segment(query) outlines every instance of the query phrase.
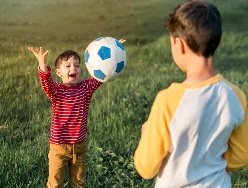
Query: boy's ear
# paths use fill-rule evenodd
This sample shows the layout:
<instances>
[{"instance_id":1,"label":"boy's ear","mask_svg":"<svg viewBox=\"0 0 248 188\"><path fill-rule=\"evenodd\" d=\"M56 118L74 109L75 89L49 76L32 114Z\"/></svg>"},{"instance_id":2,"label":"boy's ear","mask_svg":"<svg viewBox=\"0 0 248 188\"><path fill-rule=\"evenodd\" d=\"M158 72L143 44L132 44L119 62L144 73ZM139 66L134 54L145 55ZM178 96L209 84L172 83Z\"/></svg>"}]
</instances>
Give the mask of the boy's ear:
<instances>
[{"instance_id":1,"label":"boy's ear","mask_svg":"<svg viewBox=\"0 0 248 188\"><path fill-rule=\"evenodd\" d=\"M60 69L56 69L56 72L57 76L61 77L61 74Z\"/></svg>"},{"instance_id":2,"label":"boy's ear","mask_svg":"<svg viewBox=\"0 0 248 188\"><path fill-rule=\"evenodd\" d=\"M182 38L178 37L174 40L176 40L176 45L178 49L179 53L180 51L182 55L183 54L185 53L185 49L186 45L185 47L186 44L184 40Z\"/></svg>"}]
</instances>

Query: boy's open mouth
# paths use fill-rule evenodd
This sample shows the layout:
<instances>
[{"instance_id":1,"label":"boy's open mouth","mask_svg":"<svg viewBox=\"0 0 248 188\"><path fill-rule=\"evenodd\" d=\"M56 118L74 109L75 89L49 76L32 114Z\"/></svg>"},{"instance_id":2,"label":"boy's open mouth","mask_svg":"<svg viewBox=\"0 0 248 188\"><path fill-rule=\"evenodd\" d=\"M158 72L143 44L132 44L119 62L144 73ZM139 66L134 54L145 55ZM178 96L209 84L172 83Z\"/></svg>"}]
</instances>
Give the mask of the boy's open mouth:
<instances>
[{"instance_id":1,"label":"boy's open mouth","mask_svg":"<svg viewBox=\"0 0 248 188\"><path fill-rule=\"evenodd\" d=\"M68 75L70 76L68 77L72 78L76 78L77 74L75 73L73 73Z\"/></svg>"}]
</instances>

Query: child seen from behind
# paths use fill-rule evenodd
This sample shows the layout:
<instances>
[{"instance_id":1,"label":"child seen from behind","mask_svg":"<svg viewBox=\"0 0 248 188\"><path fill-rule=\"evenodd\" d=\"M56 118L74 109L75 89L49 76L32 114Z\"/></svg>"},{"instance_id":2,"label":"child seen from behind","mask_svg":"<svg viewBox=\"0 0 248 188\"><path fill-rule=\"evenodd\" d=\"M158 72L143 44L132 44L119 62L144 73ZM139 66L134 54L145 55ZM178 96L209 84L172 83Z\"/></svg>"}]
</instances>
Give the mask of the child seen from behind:
<instances>
[{"instance_id":1,"label":"child seen from behind","mask_svg":"<svg viewBox=\"0 0 248 188\"><path fill-rule=\"evenodd\" d=\"M142 125L142 135L135 153L134 158L135 166L138 172L143 178L149 179L157 175L155 188L181 187L222 188L231 188L231 182L228 172L242 168L248 165L248 127L247 104L246 96L242 90L228 81L219 73L214 69L214 54L221 40L222 31L221 16L217 8L213 4L200 0L192 0L177 6L167 21L166 26L170 34L170 41L172 54L174 61L179 68L185 73L186 77L182 83L172 83L168 88L161 91L157 94L147 121Z\"/></svg>"}]
</instances>

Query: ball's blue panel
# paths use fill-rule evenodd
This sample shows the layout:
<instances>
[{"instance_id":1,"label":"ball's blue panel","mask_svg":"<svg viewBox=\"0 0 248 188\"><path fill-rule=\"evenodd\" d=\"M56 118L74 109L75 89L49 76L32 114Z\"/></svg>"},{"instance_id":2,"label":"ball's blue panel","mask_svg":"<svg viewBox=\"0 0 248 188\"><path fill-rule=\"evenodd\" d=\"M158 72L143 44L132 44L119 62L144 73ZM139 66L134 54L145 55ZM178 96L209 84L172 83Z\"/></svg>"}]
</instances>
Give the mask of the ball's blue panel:
<instances>
[{"instance_id":1,"label":"ball's blue panel","mask_svg":"<svg viewBox=\"0 0 248 188\"><path fill-rule=\"evenodd\" d=\"M116 45L124 51L125 50L123 45L117 40L116 41Z\"/></svg>"},{"instance_id":2,"label":"ball's blue panel","mask_svg":"<svg viewBox=\"0 0 248 188\"><path fill-rule=\"evenodd\" d=\"M117 63L117 66L115 71L116 73L120 73L123 69L125 64L124 61L120 61L122 62Z\"/></svg>"},{"instance_id":3,"label":"ball's blue panel","mask_svg":"<svg viewBox=\"0 0 248 188\"><path fill-rule=\"evenodd\" d=\"M88 50L87 50L84 55L85 64L86 63L87 63L90 55L89 54Z\"/></svg>"},{"instance_id":4,"label":"ball's blue panel","mask_svg":"<svg viewBox=\"0 0 248 188\"><path fill-rule=\"evenodd\" d=\"M106 37L100 37L94 40L95 41L99 41L104 38Z\"/></svg>"},{"instance_id":5,"label":"ball's blue panel","mask_svg":"<svg viewBox=\"0 0 248 188\"><path fill-rule=\"evenodd\" d=\"M94 70L94 76L99 79L104 80L104 78L107 76L100 70Z\"/></svg>"},{"instance_id":6,"label":"ball's blue panel","mask_svg":"<svg viewBox=\"0 0 248 188\"><path fill-rule=\"evenodd\" d=\"M110 48L106 47L107 46L103 46L99 49L98 54L102 60L104 60L110 58L111 56Z\"/></svg>"}]
</instances>

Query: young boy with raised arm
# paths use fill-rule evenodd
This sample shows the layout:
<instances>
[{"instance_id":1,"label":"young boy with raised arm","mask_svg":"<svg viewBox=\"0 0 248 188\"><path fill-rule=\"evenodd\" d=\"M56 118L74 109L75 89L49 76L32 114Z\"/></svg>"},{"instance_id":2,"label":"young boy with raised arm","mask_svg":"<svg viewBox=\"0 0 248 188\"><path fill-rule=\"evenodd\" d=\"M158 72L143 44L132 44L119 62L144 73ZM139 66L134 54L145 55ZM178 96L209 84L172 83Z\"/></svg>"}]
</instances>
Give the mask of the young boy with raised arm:
<instances>
[{"instance_id":1,"label":"young boy with raised arm","mask_svg":"<svg viewBox=\"0 0 248 188\"><path fill-rule=\"evenodd\" d=\"M87 150L87 134L88 130L87 125L87 120L90 103L93 94L102 83L91 77L92 78L82 80L80 77L82 73L80 66L80 57L77 52L70 50L65 51L58 56L55 61L56 73L61 79L61 83L56 82L52 79L51 72L51 67L47 65L46 60L47 51L45 51L41 48L38 50L32 48L28 48L36 57L39 63L38 72L43 90L50 100L52 105L52 123L50 131L50 148L48 156L49 160L49 175L47 185L48 188L59 188L64 187L64 180L69 170L69 179L70 187L80 188L84 187L85 177L86 152Z\"/></svg>"}]
</instances>

